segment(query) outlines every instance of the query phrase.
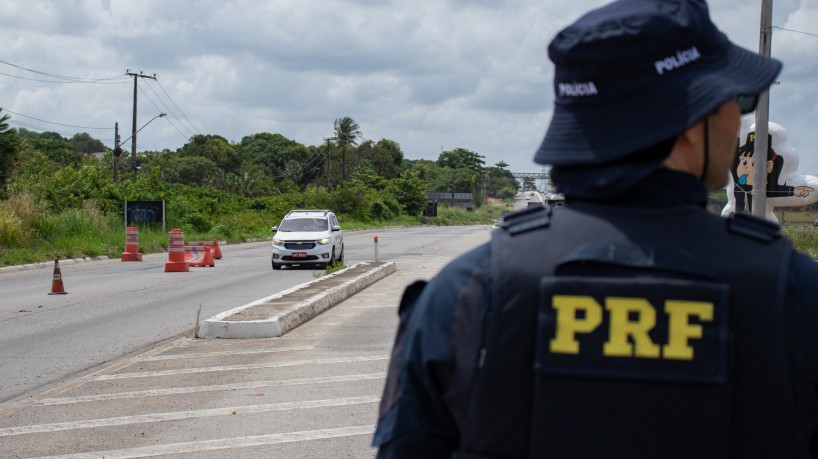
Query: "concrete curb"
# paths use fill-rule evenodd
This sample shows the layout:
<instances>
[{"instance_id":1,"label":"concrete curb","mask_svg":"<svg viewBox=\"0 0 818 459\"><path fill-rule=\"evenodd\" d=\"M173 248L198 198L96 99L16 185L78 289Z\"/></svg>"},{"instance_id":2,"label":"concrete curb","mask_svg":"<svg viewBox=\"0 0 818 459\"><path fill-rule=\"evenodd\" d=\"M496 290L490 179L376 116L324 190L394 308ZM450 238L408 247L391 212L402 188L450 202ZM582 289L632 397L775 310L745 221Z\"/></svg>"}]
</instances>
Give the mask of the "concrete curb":
<instances>
[{"instance_id":1,"label":"concrete curb","mask_svg":"<svg viewBox=\"0 0 818 459\"><path fill-rule=\"evenodd\" d=\"M50 268L54 268L54 260L50 261L20 265L15 265L3 267L0 267L0 273L7 272L12 272L37 269ZM109 256L103 256L68 259L60 259L59 261L62 267L63 266L85 262L109 260Z\"/></svg>"},{"instance_id":2,"label":"concrete curb","mask_svg":"<svg viewBox=\"0 0 818 459\"><path fill-rule=\"evenodd\" d=\"M394 261L376 266L342 285L337 285L296 304L264 320L224 320L243 310L270 302L271 300L280 298L318 282L325 278L320 278L216 315L200 323L197 338L217 338L240 339L278 337L306 322L365 288L397 270ZM326 278L343 273L347 269L331 274ZM353 267L369 264L369 261L354 265Z\"/></svg>"},{"instance_id":3,"label":"concrete curb","mask_svg":"<svg viewBox=\"0 0 818 459\"><path fill-rule=\"evenodd\" d=\"M12 272L53 267L55 261L51 260L49 261L19 265L15 265L0 267L0 273L7 272ZM68 259L60 259L60 265L69 265L83 262L100 261L119 259L119 257L111 258L105 255L100 256ZM165 250L164 252L155 252L142 254L144 256L158 254L168 254ZM228 245L228 241L218 241L219 247Z\"/></svg>"}]
</instances>

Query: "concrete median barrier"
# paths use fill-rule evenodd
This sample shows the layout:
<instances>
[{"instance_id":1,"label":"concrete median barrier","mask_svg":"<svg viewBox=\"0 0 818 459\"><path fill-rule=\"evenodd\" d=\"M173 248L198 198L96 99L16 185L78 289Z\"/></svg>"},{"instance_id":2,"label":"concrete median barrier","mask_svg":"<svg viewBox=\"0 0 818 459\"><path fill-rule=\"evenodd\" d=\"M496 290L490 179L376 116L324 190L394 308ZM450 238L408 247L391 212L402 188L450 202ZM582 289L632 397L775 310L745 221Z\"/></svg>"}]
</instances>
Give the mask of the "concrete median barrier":
<instances>
[{"instance_id":1,"label":"concrete median barrier","mask_svg":"<svg viewBox=\"0 0 818 459\"><path fill-rule=\"evenodd\" d=\"M386 276L396 271L395 262L362 262L334 273L219 314L200 323L197 336L201 338L267 338L280 336L318 315Z\"/></svg>"}]
</instances>

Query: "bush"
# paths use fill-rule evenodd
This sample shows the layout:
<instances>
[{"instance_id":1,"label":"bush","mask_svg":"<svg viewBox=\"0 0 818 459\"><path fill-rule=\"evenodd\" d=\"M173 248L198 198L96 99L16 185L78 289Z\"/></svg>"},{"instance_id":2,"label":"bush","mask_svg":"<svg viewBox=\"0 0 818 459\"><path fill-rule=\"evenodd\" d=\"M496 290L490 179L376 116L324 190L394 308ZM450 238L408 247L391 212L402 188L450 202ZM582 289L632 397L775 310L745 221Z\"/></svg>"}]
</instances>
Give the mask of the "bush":
<instances>
[{"instance_id":1,"label":"bush","mask_svg":"<svg viewBox=\"0 0 818 459\"><path fill-rule=\"evenodd\" d=\"M12 191L6 201L0 201L0 247L9 248L25 247L28 243L46 212L46 207L34 198L33 194L23 191Z\"/></svg>"},{"instance_id":2,"label":"bush","mask_svg":"<svg viewBox=\"0 0 818 459\"><path fill-rule=\"evenodd\" d=\"M401 207L402 212L412 216L419 216L426 204L427 198L426 198L424 182L418 177L418 173L413 171L403 172L400 178L390 180L389 184L386 189L387 193L392 196Z\"/></svg>"},{"instance_id":3,"label":"bush","mask_svg":"<svg viewBox=\"0 0 818 459\"><path fill-rule=\"evenodd\" d=\"M388 205L381 200L374 200L369 203L369 207L367 213L367 217L372 220L389 220L394 218L397 216L393 209Z\"/></svg>"},{"instance_id":4,"label":"bush","mask_svg":"<svg viewBox=\"0 0 818 459\"><path fill-rule=\"evenodd\" d=\"M187 233L191 232L206 233L210 231L212 227L212 222L199 212L192 209L181 218L183 230Z\"/></svg>"},{"instance_id":5,"label":"bush","mask_svg":"<svg viewBox=\"0 0 818 459\"><path fill-rule=\"evenodd\" d=\"M230 240L235 237L235 232L233 228L227 225L219 224L212 227L210 231L211 236L216 239L223 239Z\"/></svg>"},{"instance_id":6,"label":"bush","mask_svg":"<svg viewBox=\"0 0 818 459\"><path fill-rule=\"evenodd\" d=\"M25 228L23 221L6 202L0 202L0 248L11 249L9 248L23 247L26 243L30 235L31 231Z\"/></svg>"},{"instance_id":7,"label":"bush","mask_svg":"<svg viewBox=\"0 0 818 459\"><path fill-rule=\"evenodd\" d=\"M359 184L346 184L339 187L331 193L329 203L329 208L337 214L342 214L363 220L367 219L366 210L368 210L365 206L367 199L367 188Z\"/></svg>"},{"instance_id":8,"label":"bush","mask_svg":"<svg viewBox=\"0 0 818 459\"><path fill-rule=\"evenodd\" d=\"M510 187L504 187L497 191L497 195L496 197L504 200L508 199L512 199L515 197L516 193L515 189Z\"/></svg>"}]
</instances>

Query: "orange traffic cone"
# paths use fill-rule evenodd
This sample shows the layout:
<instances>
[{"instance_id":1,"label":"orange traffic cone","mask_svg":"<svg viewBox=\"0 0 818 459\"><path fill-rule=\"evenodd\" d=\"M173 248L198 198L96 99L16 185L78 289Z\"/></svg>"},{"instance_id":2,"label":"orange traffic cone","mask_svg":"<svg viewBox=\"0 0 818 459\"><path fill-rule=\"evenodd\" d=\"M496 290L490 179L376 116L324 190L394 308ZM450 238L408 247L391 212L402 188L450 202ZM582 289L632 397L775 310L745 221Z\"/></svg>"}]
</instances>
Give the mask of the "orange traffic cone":
<instances>
[{"instance_id":1,"label":"orange traffic cone","mask_svg":"<svg viewBox=\"0 0 818 459\"><path fill-rule=\"evenodd\" d=\"M142 261L142 254L138 252L138 228L134 227L126 227L126 235L125 252L122 253L121 258L122 261Z\"/></svg>"},{"instance_id":2,"label":"orange traffic cone","mask_svg":"<svg viewBox=\"0 0 818 459\"><path fill-rule=\"evenodd\" d=\"M53 273L53 277L51 291L48 295L63 294L68 294L64 289L63 282L61 276L61 272L58 259L55 259L55 264Z\"/></svg>"},{"instance_id":3,"label":"orange traffic cone","mask_svg":"<svg viewBox=\"0 0 818 459\"><path fill-rule=\"evenodd\" d=\"M213 256L214 259L222 259L222 253L219 246L218 241L214 239L213 242L214 251Z\"/></svg>"},{"instance_id":4,"label":"orange traffic cone","mask_svg":"<svg viewBox=\"0 0 818 459\"><path fill-rule=\"evenodd\" d=\"M205 246L204 254L204 258L202 264L202 266L213 267L215 266L214 257L209 246Z\"/></svg>"},{"instance_id":5,"label":"orange traffic cone","mask_svg":"<svg viewBox=\"0 0 818 459\"><path fill-rule=\"evenodd\" d=\"M184 233L178 229L172 229L169 234L168 255L168 260L165 266L165 272L189 272L189 265L185 258L185 252Z\"/></svg>"}]
</instances>

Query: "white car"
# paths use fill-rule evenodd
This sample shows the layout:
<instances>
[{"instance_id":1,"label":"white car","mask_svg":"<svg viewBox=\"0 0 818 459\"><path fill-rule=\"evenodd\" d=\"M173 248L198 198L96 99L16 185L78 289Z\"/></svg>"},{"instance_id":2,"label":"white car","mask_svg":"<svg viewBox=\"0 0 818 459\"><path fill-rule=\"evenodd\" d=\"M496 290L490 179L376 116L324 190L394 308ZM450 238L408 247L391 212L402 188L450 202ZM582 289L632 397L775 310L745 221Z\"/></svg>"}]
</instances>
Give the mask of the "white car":
<instances>
[{"instance_id":1,"label":"white car","mask_svg":"<svg viewBox=\"0 0 818 459\"><path fill-rule=\"evenodd\" d=\"M272 268L277 271L283 266L301 265L330 266L343 261L344 251L343 232L334 213L328 210L292 210L284 217L279 226L274 226L270 229L275 233L272 242Z\"/></svg>"}]
</instances>

